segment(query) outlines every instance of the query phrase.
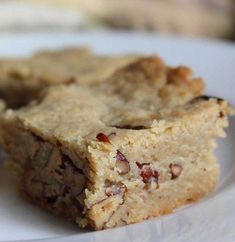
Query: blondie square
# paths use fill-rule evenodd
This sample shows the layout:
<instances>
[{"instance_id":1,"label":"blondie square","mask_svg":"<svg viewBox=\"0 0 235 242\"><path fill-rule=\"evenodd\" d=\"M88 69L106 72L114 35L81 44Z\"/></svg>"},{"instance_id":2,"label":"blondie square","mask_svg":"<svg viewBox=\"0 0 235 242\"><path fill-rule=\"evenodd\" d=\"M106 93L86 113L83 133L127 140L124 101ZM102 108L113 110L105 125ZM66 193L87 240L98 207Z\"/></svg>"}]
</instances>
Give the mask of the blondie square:
<instances>
[{"instance_id":1,"label":"blondie square","mask_svg":"<svg viewBox=\"0 0 235 242\"><path fill-rule=\"evenodd\" d=\"M45 89L49 86L60 84L67 84L72 82L81 83L90 83L103 81L115 71L119 68L137 59L137 56L132 55L106 56L96 55L87 48L66 48L68 49L53 51L42 51L35 54L29 58L17 58L19 59L6 58L0 59L0 98L4 100L8 106L16 108L17 107L25 105L33 99L37 98L41 91Z\"/></svg>"},{"instance_id":2,"label":"blondie square","mask_svg":"<svg viewBox=\"0 0 235 242\"><path fill-rule=\"evenodd\" d=\"M150 57L141 59L117 71L105 82L82 85L71 84L66 86L60 85L47 89L38 101L18 110L9 110L0 116L0 135L3 146L10 155L11 159L9 166L16 171L19 181L20 190L29 200L54 214L73 220L81 227L89 226L93 229L98 230L139 222L149 218L172 212L175 208L197 200L213 190L218 179L219 169L213 153L216 136L225 137L224 129L228 124L228 116L232 111L227 102L221 99L203 96L204 88L203 80L199 78L193 78L190 69L183 67L172 68L168 67L157 57Z\"/></svg>"}]
</instances>

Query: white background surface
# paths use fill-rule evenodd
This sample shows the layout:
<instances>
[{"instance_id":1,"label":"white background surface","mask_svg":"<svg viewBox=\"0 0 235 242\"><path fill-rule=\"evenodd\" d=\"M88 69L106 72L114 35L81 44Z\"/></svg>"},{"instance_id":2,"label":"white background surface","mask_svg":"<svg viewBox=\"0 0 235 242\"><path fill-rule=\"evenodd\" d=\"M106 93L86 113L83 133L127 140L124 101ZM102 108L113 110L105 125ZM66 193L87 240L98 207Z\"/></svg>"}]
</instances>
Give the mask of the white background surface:
<instances>
[{"instance_id":1,"label":"white background surface","mask_svg":"<svg viewBox=\"0 0 235 242\"><path fill-rule=\"evenodd\" d=\"M152 242L161 241L172 242L230 242L235 241L235 118L231 118L231 127L227 130L228 136L225 140L219 140L219 147L216 152L221 168L221 177L216 191L206 198L197 203L181 209L173 214L150 220L142 223L104 231L96 232L82 231L72 224L56 218L25 202L18 196L9 177L4 169L0 169L0 241L28 240L32 241L36 240L66 242L70 241L93 242L115 242L119 241ZM151 53L159 53L167 63L173 65L186 64L192 67L197 75L203 76L206 80L208 94L222 97L228 99L235 107L235 48L232 44L198 40L182 39L152 35L120 33L82 33L80 34L38 34L22 35L6 34L0 36L0 56L25 56L39 48L55 48L74 45L90 45L97 53L124 53L128 52Z\"/></svg>"}]
</instances>

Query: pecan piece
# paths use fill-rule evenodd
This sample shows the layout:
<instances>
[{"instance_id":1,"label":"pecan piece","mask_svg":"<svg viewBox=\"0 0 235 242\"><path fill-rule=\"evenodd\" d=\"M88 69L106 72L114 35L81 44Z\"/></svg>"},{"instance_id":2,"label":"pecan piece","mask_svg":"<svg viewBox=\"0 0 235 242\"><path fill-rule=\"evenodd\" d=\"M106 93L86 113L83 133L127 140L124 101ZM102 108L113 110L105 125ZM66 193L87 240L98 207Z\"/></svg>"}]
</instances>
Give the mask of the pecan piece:
<instances>
[{"instance_id":1,"label":"pecan piece","mask_svg":"<svg viewBox=\"0 0 235 242\"><path fill-rule=\"evenodd\" d=\"M112 126L119 129L128 129L137 130L146 129L146 127L142 125L133 126L129 125L114 125L116 126Z\"/></svg>"},{"instance_id":2,"label":"pecan piece","mask_svg":"<svg viewBox=\"0 0 235 242\"><path fill-rule=\"evenodd\" d=\"M143 166L148 165L150 165L150 163L141 163L137 161L136 164L140 170L141 169L143 168Z\"/></svg>"},{"instance_id":3,"label":"pecan piece","mask_svg":"<svg viewBox=\"0 0 235 242\"><path fill-rule=\"evenodd\" d=\"M181 165L177 164L172 164L172 162L169 166L171 175L171 178L172 180L178 178L181 173L183 169Z\"/></svg>"},{"instance_id":4,"label":"pecan piece","mask_svg":"<svg viewBox=\"0 0 235 242\"><path fill-rule=\"evenodd\" d=\"M126 188L124 184L120 182L116 183L111 183L109 187L106 188L105 193L108 197L111 196L122 194L126 191Z\"/></svg>"},{"instance_id":5,"label":"pecan piece","mask_svg":"<svg viewBox=\"0 0 235 242\"><path fill-rule=\"evenodd\" d=\"M149 167L150 163L141 163L137 161L136 164L140 170L141 170L140 175L141 176L144 183L151 183L153 181L157 183L158 183L159 174L156 170L152 170L150 166Z\"/></svg>"},{"instance_id":6,"label":"pecan piece","mask_svg":"<svg viewBox=\"0 0 235 242\"><path fill-rule=\"evenodd\" d=\"M223 118L225 115L223 111L220 111L219 114L219 118Z\"/></svg>"},{"instance_id":7,"label":"pecan piece","mask_svg":"<svg viewBox=\"0 0 235 242\"><path fill-rule=\"evenodd\" d=\"M202 96L199 96L195 98L194 98L189 102L192 103L199 101L203 101L201 100L207 101L211 99L215 99L218 101L216 102L221 102L225 100L223 99L218 97L205 95L200 95Z\"/></svg>"},{"instance_id":8,"label":"pecan piece","mask_svg":"<svg viewBox=\"0 0 235 242\"><path fill-rule=\"evenodd\" d=\"M108 137L103 133L98 133L96 137L97 139L98 140L105 143L110 143L110 141Z\"/></svg>"},{"instance_id":9,"label":"pecan piece","mask_svg":"<svg viewBox=\"0 0 235 242\"><path fill-rule=\"evenodd\" d=\"M86 181L86 179L82 171L73 165L73 163L68 160L64 163L65 165L65 169L63 173L64 177L64 182L66 186L66 188L72 195L76 197L82 193L85 187Z\"/></svg>"},{"instance_id":10,"label":"pecan piece","mask_svg":"<svg viewBox=\"0 0 235 242\"><path fill-rule=\"evenodd\" d=\"M96 203L89 209L87 213L90 220L90 225L97 230L99 230L105 228L105 225L109 222L113 215L117 210L120 205L123 204L124 200L123 199L123 194L116 194L118 195L110 196Z\"/></svg>"},{"instance_id":11,"label":"pecan piece","mask_svg":"<svg viewBox=\"0 0 235 242\"><path fill-rule=\"evenodd\" d=\"M144 183L149 183L153 181L157 183L158 182L159 174L157 171L153 170L149 167L144 167L141 171L140 176L141 176Z\"/></svg>"},{"instance_id":12,"label":"pecan piece","mask_svg":"<svg viewBox=\"0 0 235 242\"><path fill-rule=\"evenodd\" d=\"M115 157L116 159L116 164L118 171L119 174L124 175L122 174L126 174L130 171L130 167L129 162L127 159L124 154L122 154L118 149Z\"/></svg>"}]
</instances>

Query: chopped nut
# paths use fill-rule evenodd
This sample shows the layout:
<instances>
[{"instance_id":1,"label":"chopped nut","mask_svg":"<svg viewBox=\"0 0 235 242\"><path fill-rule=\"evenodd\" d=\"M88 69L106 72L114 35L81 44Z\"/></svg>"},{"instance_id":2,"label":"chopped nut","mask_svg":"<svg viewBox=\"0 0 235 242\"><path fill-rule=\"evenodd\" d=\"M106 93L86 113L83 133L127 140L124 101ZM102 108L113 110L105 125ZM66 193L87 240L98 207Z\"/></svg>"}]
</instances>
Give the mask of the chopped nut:
<instances>
[{"instance_id":1,"label":"chopped nut","mask_svg":"<svg viewBox=\"0 0 235 242\"><path fill-rule=\"evenodd\" d=\"M149 165L151 164L149 163L141 163L137 161L136 164L140 170L141 170L140 175L141 176L144 183L150 183L151 181L158 182L159 174L157 171L151 169Z\"/></svg>"},{"instance_id":2,"label":"chopped nut","mask_svg":"<svg viewBox=\"0 0 235 242\"><path fill-rule=\"evenodd\" d=\"M136 164L140 170L141 169L143 168L143 166L148 165L150 165L150 163L141 163L137 161Z\"/></svg>"},{"instance_id":3,"label":"chopped nut","mask_svg":"<svg viewBox=\"0 0 235 242\"><path fill-rule=\"evenodd\" d=\"M117 160L116 163L116 165L118 169L118 173L122 175L126 174L130 171L130 167L128 163L120 160Z\"/></svg>"},{"instance_id":4,"label":"chopped nut","mask_svg":"<svg viewBox=\"0 0 235 242\"><path fill-rule=\"evenodd\" d=\"M118 195L110 196L94 204L88 211L88 216L90 219L90 221L89 222L92 227L97 229L98 230L103 229L108 222L109 222L113 215L121 204L123 203L123 194L116 194Z\"/></svg>"},{"instance_id":5,"label":"chopped nut","mask_svg":"<svg viewBox=\"0 0 235 242\"><path fill-rule=\"evenodd\" d=\"M225 116L223 111L220 111L219 114L219 118L223 118Z\"/></svg>"},{"instance_id":6,"label":"chopped nut","mask_svg":"<svg viewBox=\"0 0 235 242\"><path fill-rule=\"evenodd\" d=\"M110 141L108 137L103 133L98 133L96 137L99 141L106 143L110 143Z\"/></svg>"},{"instance_id":7,"label":"chopped nut","mask_svg":"<svg viewBox=\"0 0 235 242\"><path fill-rule=\"evenodd\" d=\"M183 169L181 165L177 164L170 164L169 167L171 171L170 170L171 174L171 179L176 179L181 173Z\"/></svg>"},{"instance_id":8,"label":"chopped nut","mask_svg":"<svg viewBox=\"0 0 235 242\"><path fill-rule=\"evenodd\" d=\"M72 194L75 196L78 196L83 191L85 186L86 180L84 175L73 168L69 165L66 164L66 168L64 172L64 181L67 187L67 188L70 192Z\"/></svg>"},{"instance_id":9,"label":"chopped nut","mask_svg":"<svg viewBox=\"0 0 235 242\"><path fill-rule=\"evenodd\" d=\"M105 192L107 196L113 196L119 194L123 194L125 192L126 188L123 183L119 182L117 183L115 183L106 188Z\"/></svg>"},{"instance_id":10,"label":"chopped nut","mask_svg":"<svg viewBox=\"0 0 235 242\"><path fill-rule=\"evenodd\" d=\"M225 101L224 100L224 99L217 97L213 96L201 95L203 96L199 96L195 98L194 98L189 102L192 103L203 100L207 101L211 99L215 99L219 102Z\"/></svg>"},{"instance_id":11,"label":"chopped nut","mask_svg":"<svg viewBox=\"0 0 235 242\"><path fill-rule=\"evenodd\" d=\"M137 130L146 129L146 127L142 125L133 126L129 125L115 125L117 126L112 126L120 129L130 129Z\"/></svg>"},{"instance_id":12,"label":"chopped nut","mask_svg":"<svg viewBox=\"0 0 235 242\"><path fill-rule=\"evenodd\" d=\"M125 156L124 156L118 149L115 157L116 159L116 165L118 169L119 174L125 174L129 172L130 171L130 167L129 162Z\"/></svg>"},{"instance_id":13,"label":"chopped nut","mask_svg":"<svg viewBox=\"0 0 235 242\"><path fill-rule=\"evenodd\" d=\"M40 140L39 144L39 148L35 153L33 157L32 162L40 166L44 166L49 164L52 155L55 150L52 145L46 142L41 142Z\"/></svg>"},{"instance_id":14,"label":"chopped nut","mask_svg":"<svg viewBox=\"0 0 235 242\"><path fill-rule=\"evenodd\" d=\"M158 182L159 174L158 172L154 170L154 172L150 167L146 166L148 167L144 167L141 171L140 176L141 176L144 183L150 183L151 181Z\"/></svg>"}]
</instances>

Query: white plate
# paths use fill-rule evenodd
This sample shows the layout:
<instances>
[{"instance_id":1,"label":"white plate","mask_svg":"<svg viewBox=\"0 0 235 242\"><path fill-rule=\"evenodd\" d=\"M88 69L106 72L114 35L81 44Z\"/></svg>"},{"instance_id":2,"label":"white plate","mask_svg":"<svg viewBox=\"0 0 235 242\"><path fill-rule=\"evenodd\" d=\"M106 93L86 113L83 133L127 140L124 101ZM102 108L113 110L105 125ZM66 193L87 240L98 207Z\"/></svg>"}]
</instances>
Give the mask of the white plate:
<instances>
[{"instance_id":1,"label":"white plate","mask_svg":"<svg viewBox=\"0 0 235 242\"><path fill-rule=\"evenodd\" d=\"M230 128L227 130L228 136L225 140L219 140L219 147L216 152L221 168L221 176L216 191L198 203L191 205L179 210L173 214L154 219L141 223L104 231L96 232L82 231L72 224L54 217L27 203L19 198L8 177L2 169L0 169L0 241L28 240L32 241L36 240L66 242L70 241L95 242L115 242L119 241L152 242L160 241L189 242L228 242L235 241L235 140L235 120L233 117ZM197 75L203 76L206 80L208 94L226 98L235 106L235 46L228 43L188 39L184 39L154 35L119 33L110 33L54 34L14 35L10 34L0 35L0 56L20 56L27 55L39 48L55 48L73 45L89 45L100 53L121 53L125 52L158 53L171 65L186 64L193 67Z\"/></svg>"}]
</instances>

